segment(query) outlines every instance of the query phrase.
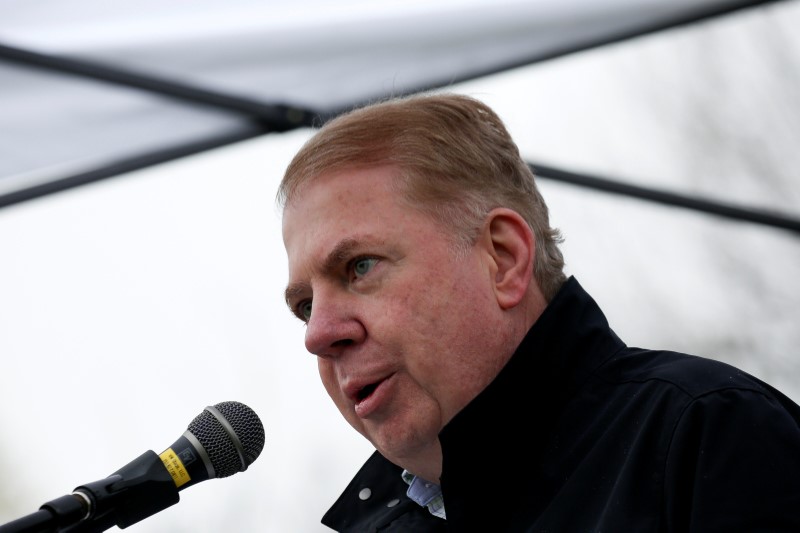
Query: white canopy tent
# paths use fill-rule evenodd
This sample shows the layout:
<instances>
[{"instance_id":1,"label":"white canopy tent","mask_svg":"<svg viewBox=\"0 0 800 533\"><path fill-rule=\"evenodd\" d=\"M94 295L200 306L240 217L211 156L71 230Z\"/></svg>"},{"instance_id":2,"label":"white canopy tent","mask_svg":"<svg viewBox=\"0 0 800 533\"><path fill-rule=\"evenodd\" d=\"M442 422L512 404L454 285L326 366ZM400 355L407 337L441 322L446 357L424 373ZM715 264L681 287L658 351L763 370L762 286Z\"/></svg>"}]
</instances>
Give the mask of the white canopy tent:
<instances>
[{"instance_id":1,"label":"white canopy tent","mask_svg":"<svg viewBox=\"0 0 800 533\"><path fill-rule=\"evenodd\" d=\"M0 525L83 483L103 478L145 450L166 448L204 406L227 400L243 401L260 414L268 437L263 454L247 472L187 489L179 504L131 528L137 531L324 531L318 520L372 449L341 420L317 381L314 359L303 350L303 329L284 308L285 261L273 196L289 158L321 120L357 103L426 88L448 89L482 98L503 116L526 157L539 172L555 225L562 229L567 267L598 300L618 333L628 344L677 349L728 361L769 381L800 401L798 239L800 104L800 39L794 31L800 18L798 2L541 1L521 2L356 3L200 2L162 6L155 2L4 2L0 7L0 351L4 363L0 378L0 465L7 479L0 491Z\"/></svg>"}]
</instances>

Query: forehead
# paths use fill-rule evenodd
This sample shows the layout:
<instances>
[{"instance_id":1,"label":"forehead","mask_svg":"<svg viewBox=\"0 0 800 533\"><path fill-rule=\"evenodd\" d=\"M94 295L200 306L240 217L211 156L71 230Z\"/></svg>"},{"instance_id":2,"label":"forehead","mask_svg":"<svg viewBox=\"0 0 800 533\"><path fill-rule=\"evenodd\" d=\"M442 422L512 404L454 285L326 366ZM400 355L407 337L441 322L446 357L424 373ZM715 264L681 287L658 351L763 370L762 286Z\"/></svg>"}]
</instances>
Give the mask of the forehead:
<instances>
[{"instance_id":1,"label":"forehead","mask_svg":"<svg viewBox=\"0 0 800 533\"><path fill-rule=\"evenodd\" d=\"M283 210L283 231L284 243L291 262L293 255L309 253L316 242L319 247L333 248L339 240L377 231L384 232L414 216L413 210L400 200L395 178L396 174L392 167L383 166L374 168L354 169L321 175L297 189Z\"/></svg>"},{"instance_id":2,"label":"forehead","mask_svg":"<svg viewBox=\"0 0 800 533\"><path fill-rule=\"evenodd\" d=\"M359 200L365 195L372 193L377 195L386 193L400 196L400 170L390 165L378 165L372 167L364 166L347 167L326 172L306 178L295 186L291 194L286 200L284 212L302 208L310 204L317 204L323 201L327 203L346 203Z\"/></svg>"},{"instance_id":3,"label":"forehead","mask_svg":"<svg viewBox=\"0 0 800 533\"><path fill-rule=\"evenodd\" d=\"M298 204L306 203L313 198L315 190L349 189L354 191L365 182L378 186L384 185L399 189L400 182L399 177L404 175L403 171L397 166L389 163L380 162L372 164L364 163L340 163L334 163L332 170L324 169L318 173L311 172L304 174L300 174L294 178L296 183L286 188L285 207L287 209Z\"/></svg>"}]
</instances>

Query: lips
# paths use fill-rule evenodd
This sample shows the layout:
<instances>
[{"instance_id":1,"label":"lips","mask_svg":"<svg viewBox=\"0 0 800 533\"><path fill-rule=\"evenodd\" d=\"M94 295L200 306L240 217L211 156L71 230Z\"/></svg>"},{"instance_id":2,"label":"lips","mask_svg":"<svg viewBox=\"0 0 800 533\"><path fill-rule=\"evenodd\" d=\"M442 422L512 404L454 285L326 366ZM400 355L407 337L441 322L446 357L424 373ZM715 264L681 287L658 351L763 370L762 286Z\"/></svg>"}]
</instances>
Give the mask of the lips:
<instances>
[{"instance_id":1,"label":"lips","mask_svg":"<svg viewBox=\"0 0 800 533\"><path fill-rule=\"evenodd\" d=\"M368 379L355 381L349 384L345 388L345 392L347 396L354 404L355 411L358 416L363 418L368 416L377 410L388 401L390 397L387 385L393 375L393 373L376 379Z\"/></svg>"},{"instance_id":2,"label":"lips","mask_svg":"<svg viewBox=\"0 0 800 533\"><path fill-rule=\"evenodd\" d=\"M358 391L355 399L357 403L361 402L372 394L378 386L380 382L375 382L377 383L372 383L365 386Z\"/></svg>"},{"instance_id":3,"label":"lips","mask_svg":"<svg viewBox=\"0 0 800 533\"><path fill-rule=\"evenodd\" d=\"M360 403L371 395L385 378L378 378L380 379L368 380L359 380L349 383L345 388L345 392L348 398L356 404Z\"/></svg>"}]
</instances>

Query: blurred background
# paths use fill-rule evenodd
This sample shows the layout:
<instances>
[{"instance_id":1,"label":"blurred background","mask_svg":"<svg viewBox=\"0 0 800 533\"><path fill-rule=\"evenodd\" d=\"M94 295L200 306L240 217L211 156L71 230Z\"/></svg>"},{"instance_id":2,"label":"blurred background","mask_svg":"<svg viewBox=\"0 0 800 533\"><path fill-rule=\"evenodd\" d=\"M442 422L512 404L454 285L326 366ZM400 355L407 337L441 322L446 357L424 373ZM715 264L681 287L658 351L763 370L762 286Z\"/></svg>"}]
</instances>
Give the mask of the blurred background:
<instances>
[{"instance_id":1,"label":"blurred background","mask_svg":"<svg viewBox=\"0 0 800 533\"><path fill-rule=\"evenodd\" d=\"M537 173L554 225L562 230L567 267L599 302L616 332L630 345L684 351L726 361L760 377L800 402L800 179L800 100L800 2L756 2L631 0L383 2L245 1L187 3L5 0L0 5L0 362L0 524L22 517L81 484L104 478L148 449L161 453L205 406L233 399L253 407L266 428L266 444L260 458L244 473L187 488L178 504L133 526L136 532L327 531L318 521L373 449L343 421L319 384L315 359L303 349L303 326L286 310L282 297L287 272L274 193L293 154L324 120L363 102L423 90L448 90L478 97L499 112Z\"/></svg>"}]
</instances>

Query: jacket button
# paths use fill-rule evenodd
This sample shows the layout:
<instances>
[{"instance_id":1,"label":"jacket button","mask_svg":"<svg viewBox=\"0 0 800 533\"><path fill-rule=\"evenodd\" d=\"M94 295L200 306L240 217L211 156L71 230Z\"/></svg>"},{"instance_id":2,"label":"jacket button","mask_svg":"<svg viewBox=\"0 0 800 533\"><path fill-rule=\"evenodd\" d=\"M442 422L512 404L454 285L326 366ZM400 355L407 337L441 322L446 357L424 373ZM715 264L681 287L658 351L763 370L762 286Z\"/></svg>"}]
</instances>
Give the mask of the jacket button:
<instances>
[{"instance_id":1,"label":"jacket button","mask_svg":"<svg viewBox=\"0 0 800 533\"><path fill-rule=\"evenodd\" d=\"M370 498L371 496L371 489L369 488L365 488L360 491L358 495L360 500L366 500Z\"/></svg>"},{"instance_id":2,"label":"jacket button","mask_svg":"<svg viewBox=\"0 0 800 533\"><path fill-rule=\"evenodd\" d=\"M398 499L393 499L387 503L387 507L390 508L391 508L399 504L400 500Z\"/></svg>"}]
</instances>

